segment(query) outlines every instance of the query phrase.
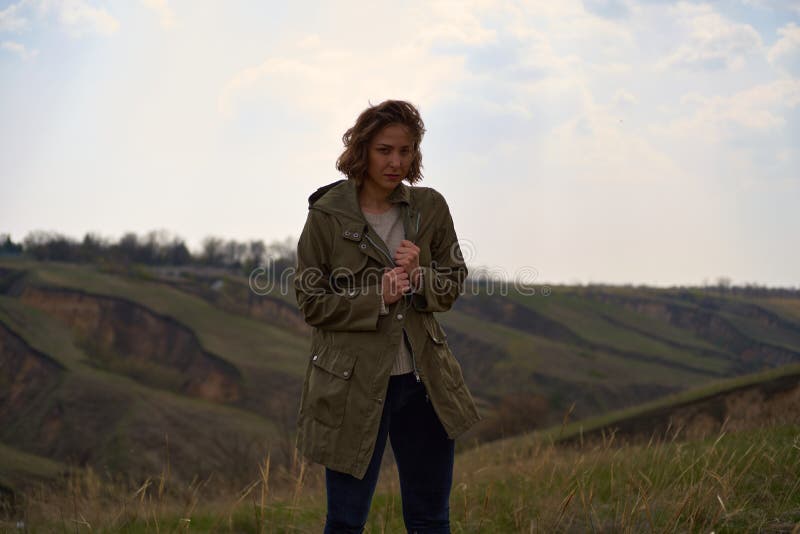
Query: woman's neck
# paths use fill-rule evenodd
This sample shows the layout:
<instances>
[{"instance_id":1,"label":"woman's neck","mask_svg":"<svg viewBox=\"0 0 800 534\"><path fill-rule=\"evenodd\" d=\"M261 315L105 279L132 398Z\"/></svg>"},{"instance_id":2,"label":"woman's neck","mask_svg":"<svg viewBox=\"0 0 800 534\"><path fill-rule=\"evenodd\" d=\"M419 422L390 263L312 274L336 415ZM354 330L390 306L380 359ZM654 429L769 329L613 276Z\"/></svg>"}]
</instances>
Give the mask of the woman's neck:
<instances>
[{"instance_id":1,"label":"woman's neck","mask_svg":"<svg viewBox=\"0 0 800 534\"><path fill-rule=\"evenodd\" d=\"M371 186L366 180L359 189L358 194L359 204L363 212L375 214L387 212L391 207L391 203L387 200L392 191L385 191Z\"/></svg>"}]
</instances>

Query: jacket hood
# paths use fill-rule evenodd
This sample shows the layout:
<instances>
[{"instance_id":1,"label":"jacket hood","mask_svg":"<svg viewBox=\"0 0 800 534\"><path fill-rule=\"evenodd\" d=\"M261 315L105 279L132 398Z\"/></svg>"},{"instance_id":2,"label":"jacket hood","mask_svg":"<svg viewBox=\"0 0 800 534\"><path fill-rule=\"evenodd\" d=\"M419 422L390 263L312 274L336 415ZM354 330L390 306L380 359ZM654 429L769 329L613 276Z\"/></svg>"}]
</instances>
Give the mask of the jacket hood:
<instances>
[{"instance_id":1,"label":"jacket hood","mask_svg":"<svg viewBox=\"0 0 800 534\"><path fill-rule=\"evenodd\" d=\"M358 192L354 180L342 179L319 188L308 197L309 209L318 209L327 213L343 216L360 221L364 220L358 200ZM401 182L389 196L388 200L392 203L403 203L410 204L411 188L405 184Z\"/></svg>"}]
</instances>

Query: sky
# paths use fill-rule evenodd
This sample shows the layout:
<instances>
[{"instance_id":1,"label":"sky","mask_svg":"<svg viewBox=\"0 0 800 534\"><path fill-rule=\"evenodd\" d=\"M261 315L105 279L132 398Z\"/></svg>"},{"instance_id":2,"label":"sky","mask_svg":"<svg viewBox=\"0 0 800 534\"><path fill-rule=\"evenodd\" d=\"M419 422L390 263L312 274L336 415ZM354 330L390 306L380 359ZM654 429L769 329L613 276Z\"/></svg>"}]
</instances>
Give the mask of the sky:
<instances>
[{"instance_id":1,"label":"sky","mask_svg":"<svg viewBox=\"0 0 800 534\"><path fill-rule=\"evenodd\" d=\"M307 215L307 198L316 188L342 178L335 168L343 133L366 106L391 98L408 100L419 107L427 129L423 142L424 186L435 188L447 199L468 265L482 267L497 275L540 283L697 285L728 277L734 284L800 285L800 1L740 0L706 3L626 0L331 2L21 0L0 2L0 230L19 242L31 231L54 231L79 239L89 232L115 240L127 232L168 231L197 251L204 237L273 242L298 237Z\"/></svg>"}]
</instances>

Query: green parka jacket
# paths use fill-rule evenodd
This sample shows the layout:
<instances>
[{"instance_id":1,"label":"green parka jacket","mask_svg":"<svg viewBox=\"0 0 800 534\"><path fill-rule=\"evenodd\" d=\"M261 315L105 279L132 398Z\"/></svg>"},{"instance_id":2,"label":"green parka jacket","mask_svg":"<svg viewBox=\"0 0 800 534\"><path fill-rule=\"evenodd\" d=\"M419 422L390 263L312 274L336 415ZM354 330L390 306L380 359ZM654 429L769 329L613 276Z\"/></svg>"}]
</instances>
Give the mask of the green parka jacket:
<instances>
[{"instance_id":1,"label":"green parka jacket","mask_svg":"<svg viewBox=\"0 0 800 534\"><path fill-rule=\"evenodd\" d=\"M401 182L388 198L400 206L406 237L420 248L419 262L423 272L423 289L388 306L389 315L381 315L381 277L384 269L394 267L393 253L368 224L359 207L357 190L353 180L341 180L319 189L309 197L309 212L298 245L294 286L299 307L312 331L310 353L301 396L298 420L297 447L307 459L363 479L373 453L391 372L404 331L410 344L415 375L424 385L433 407L449 437L453 440L482 418L464 381L460 365L451 352L444 331L432 313L447 311L462 290L467 273L448 207L442 195L430 188L408 186Z\"/></svg>"}]
</instances>

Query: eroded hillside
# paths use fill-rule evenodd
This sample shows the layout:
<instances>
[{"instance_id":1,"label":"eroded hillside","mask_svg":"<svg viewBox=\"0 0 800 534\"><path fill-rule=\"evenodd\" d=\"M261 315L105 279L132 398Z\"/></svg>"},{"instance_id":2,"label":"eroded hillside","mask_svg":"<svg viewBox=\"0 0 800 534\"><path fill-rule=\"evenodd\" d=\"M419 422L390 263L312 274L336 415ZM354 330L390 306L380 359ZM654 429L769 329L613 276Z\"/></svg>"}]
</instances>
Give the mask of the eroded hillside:
<instances>
[{"instance_id":1,"label":"eroded hillside","mask_svg":"<svg viewBox=\"0 0 800 534\"><path fill-rule=\"evenodd\" d=\"M772 426L800 425L800 366L793 365L773 373L749 375L742 384L724 382L714 387L701 388L671 399L667 398L651 407L646 405L636 408L634 414L628 415L611 416L610 421L600 424L589 421L576 424L581 427L587 425L587 430L582 428L563 442L587 442L595 440L644 441L652 440L700 439L726 432L734 432Z\"/></svg>"},{"instance_id":2,"label":"eroded hillside","mask_svg":"<svg viewBox=\"0 0 800 534\"><path fill-rule=\"evenodd\" d=\"M236 367L203 349L193 332L173 319L155 313L131 301L72 290L26 286L18 296L20 301L60 320L73 331L77 345L83 349L94 365L129 376L150 386L159 387L217 402L233 402L241 399L240 374Z\"/></svg>"},{"instance_id":3,"label":"eroded hillside","mask_svg":"<svg viewBox=\"0 0 800 534\"><path fill-rule=\"evenodd\" d=\"M191 273L135 270L118 273L91 266L0 260L1 383L0 415L7 424L0 441L20 451L63 462L144 475L160 470L168 441L175 472L189 479L198 472L218 471L244 480L267 450L276 464L292 459L295 421L308 354L308 330L288 293L255 295L246 278L194 268ZM574 420L636 405L718 379L800 361L800 298L791 295L765 299L675 289L554 287L551 295L491 294L487 291L462 295L449 313L438 315L448 333L447 342L460 363L484 419L459 440L459 447L545 427L569 415ZM714 413L734 412L717 406Z\"/></svg>"}]
</instances>

